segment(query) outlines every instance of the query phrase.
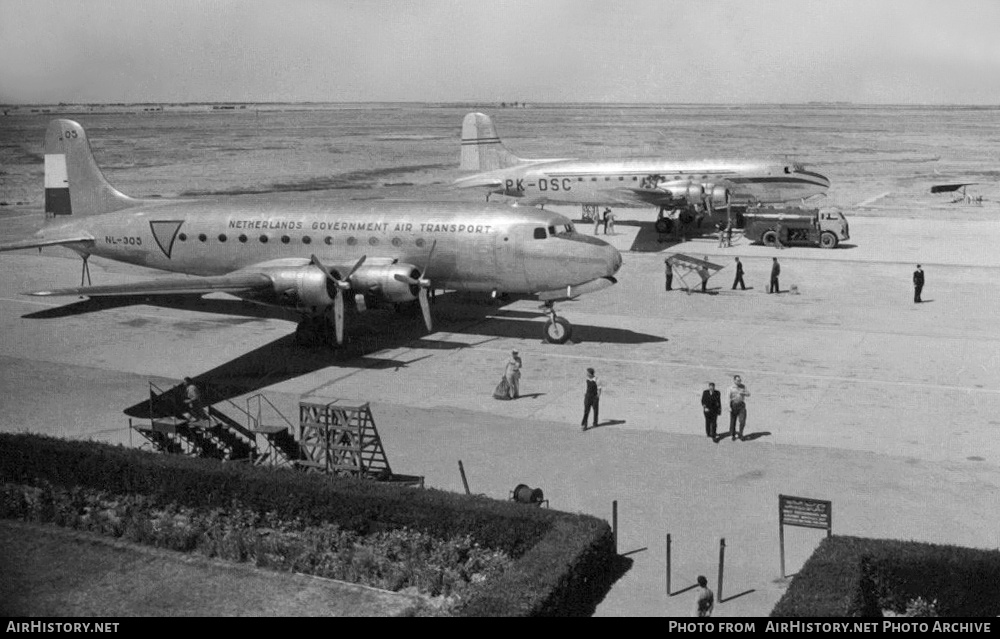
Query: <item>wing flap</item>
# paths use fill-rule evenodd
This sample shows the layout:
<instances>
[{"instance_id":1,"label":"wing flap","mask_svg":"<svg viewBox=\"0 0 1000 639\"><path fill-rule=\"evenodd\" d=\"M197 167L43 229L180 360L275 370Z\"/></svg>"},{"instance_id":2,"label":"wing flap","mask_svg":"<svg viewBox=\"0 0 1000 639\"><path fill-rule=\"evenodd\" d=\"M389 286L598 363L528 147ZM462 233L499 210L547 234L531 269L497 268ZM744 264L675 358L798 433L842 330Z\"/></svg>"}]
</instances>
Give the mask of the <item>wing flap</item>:
<instances>
[{"instance_id":1,"label":"wing flap","mask_svg":"<svg viewBox=\"0 0 1000 639\"><path fill-rule=\"evenodd\" d=\"M215 292L235 293L265 290L273 285L271 278L264 273L254 272L246 272L219 276L165 279L114 285L79 287L38 291L26 293L35 296L87 296L91 297L114 296L187 295L204 294Z\"/></svg>"},{"instance_id":2,"label":"wing flap","mask_svg":"<svg viewBox=\"0 0 1000 639\"><path fill-rule=\"evenodd\" d=\"M17 250L35 248L74 244L91 244L95 241L91 235L82 235L67 238L51 239L33 239L23 240L5 244L0 244L0 252Z\"/></svg>"}]
</instances>

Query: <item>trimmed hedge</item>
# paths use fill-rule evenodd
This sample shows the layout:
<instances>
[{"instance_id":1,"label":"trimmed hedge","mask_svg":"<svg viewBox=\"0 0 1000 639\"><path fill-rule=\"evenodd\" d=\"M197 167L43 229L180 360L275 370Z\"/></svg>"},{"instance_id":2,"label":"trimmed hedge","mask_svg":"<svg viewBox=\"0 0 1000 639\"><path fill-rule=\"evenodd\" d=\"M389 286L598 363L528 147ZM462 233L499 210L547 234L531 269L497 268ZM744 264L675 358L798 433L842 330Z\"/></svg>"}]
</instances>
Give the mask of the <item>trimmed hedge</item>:
<instances>
[{"instance_id":1,"label":"trimmed hedge","mask_svg":"<svg viewBox=\"0 0 1000 639\"><path fill-rule=\"evenodd\" d=\"M980 617L1000 615L1000 552L947 545L841 536L825 538L794 579L785 594L772 611L771 617L881 617L884 609L903 615L910 603L920 598L926 601L936 601L937 615L944 617Z\"/></svg>"},{"instance_id":2,"label":"trimmed hedge","mask_svg":"<svg viewBox=\"0 0 1000 639\"><path fill-rule=\"evenodd\" d=\"M141 451L94 442L71 441L36 435L0 433L0 482L26 484L41 480L69 488L82 486L112 493L144 495L163 507L173 504L199 509L227 508L234 504L261 513L273 513L281 519L298 519L307 525L334 524L363 535L406 528L446 539L467 535L483 546L505 552L516 561L495 582L488 581L465 601L458 614L474 616L573 615L590 614L621 571L609 524L593 517L431 489L423 490L371 481L254 467L247 465Z\"/></svg>"}]
</instances>

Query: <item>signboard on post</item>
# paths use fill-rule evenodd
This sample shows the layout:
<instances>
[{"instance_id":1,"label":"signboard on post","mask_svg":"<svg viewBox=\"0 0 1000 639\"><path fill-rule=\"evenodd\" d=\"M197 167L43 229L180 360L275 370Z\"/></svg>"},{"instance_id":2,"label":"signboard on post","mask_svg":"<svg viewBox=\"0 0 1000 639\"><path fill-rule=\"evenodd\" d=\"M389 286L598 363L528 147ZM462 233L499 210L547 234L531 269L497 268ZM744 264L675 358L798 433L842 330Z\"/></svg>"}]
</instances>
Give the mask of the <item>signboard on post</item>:
<instances>
[{"instance_id":1,"label":"signboard on post","mask_svg":"<svg viewBox=\"0 0 1000 639\"><path fill-rule=\"evenodd\" d=\"M779 495L779 532L781 567L781 575L783 579L786 575L785 566L784 537L784 525L822 529L826 529L828 537L832 535L832 501L783 495Z\"/></svg>"}]
</instances>

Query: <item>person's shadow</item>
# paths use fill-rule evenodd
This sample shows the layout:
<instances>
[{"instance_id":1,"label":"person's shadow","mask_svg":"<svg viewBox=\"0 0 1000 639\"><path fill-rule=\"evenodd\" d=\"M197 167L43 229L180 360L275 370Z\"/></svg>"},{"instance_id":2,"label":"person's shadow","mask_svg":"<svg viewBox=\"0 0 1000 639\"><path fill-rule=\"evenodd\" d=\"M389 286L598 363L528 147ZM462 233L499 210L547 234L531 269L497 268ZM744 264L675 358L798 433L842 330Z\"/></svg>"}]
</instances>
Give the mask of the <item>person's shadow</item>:
<instances>
[{"instance_id":1,"label":"person's shadow","mask_svg":"<svg viewBox=\"0 0 1000 639\"><path fill-rule=\"evenodd\" d=\"M599 422L595 425L587 427L587 430L591 430L604 427L616 425L625 424L627 420L605 420Z\"/></svg>"}]
</instances>

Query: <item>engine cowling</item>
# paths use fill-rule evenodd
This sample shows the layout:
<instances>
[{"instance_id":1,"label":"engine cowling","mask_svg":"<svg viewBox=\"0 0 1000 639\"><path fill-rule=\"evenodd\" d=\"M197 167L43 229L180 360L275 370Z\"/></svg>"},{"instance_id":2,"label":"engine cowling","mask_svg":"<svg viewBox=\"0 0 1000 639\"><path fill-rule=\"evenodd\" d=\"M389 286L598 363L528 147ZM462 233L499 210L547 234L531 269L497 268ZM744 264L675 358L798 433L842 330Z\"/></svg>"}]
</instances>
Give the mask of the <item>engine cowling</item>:
<instances>
[{"instance_id":1,"label":"engine cowling","mask_svg":"<svg viewBox=\"0 0 1000 639\"><path fill-rule=\"evenodd\" d=\"M364 266L356 271L351 277L350 281L353 289L360 292L373 292L393 303L401 303L413 301L418 298L419 286L399 281L394 276L398 274L413 279L419 279L421 275L420 271L414 265L400 263L395 264Z\"/></svg>"},{"instance_id":2,"label":"engine cowling","mask_svg":"<svg viewBox=\"0 0 1000 639\"><path fill-rule=\"evenodd\" d=\"M294 268L267 270L266 274L270 277L274 285L273 296L269 295L267 301L271 303L302 309L319 309L328 307L333 304L333 298L336 294L336 287L320 269L310 265Z\"/></svg>"},{"instance_id":3,"label":"engine cowling","mask_svg":"<svg viewBox=\"0 0 1000 639\"><path fill-rule=\"evenodd\" d=\"M727 203L728 189L711 183L698 183L685 181L660 182L658 188L670 194L671 198L679 200L685 200L691 204L706 203L714 207L723 206Z\"/></svg>"}]
</instances>

